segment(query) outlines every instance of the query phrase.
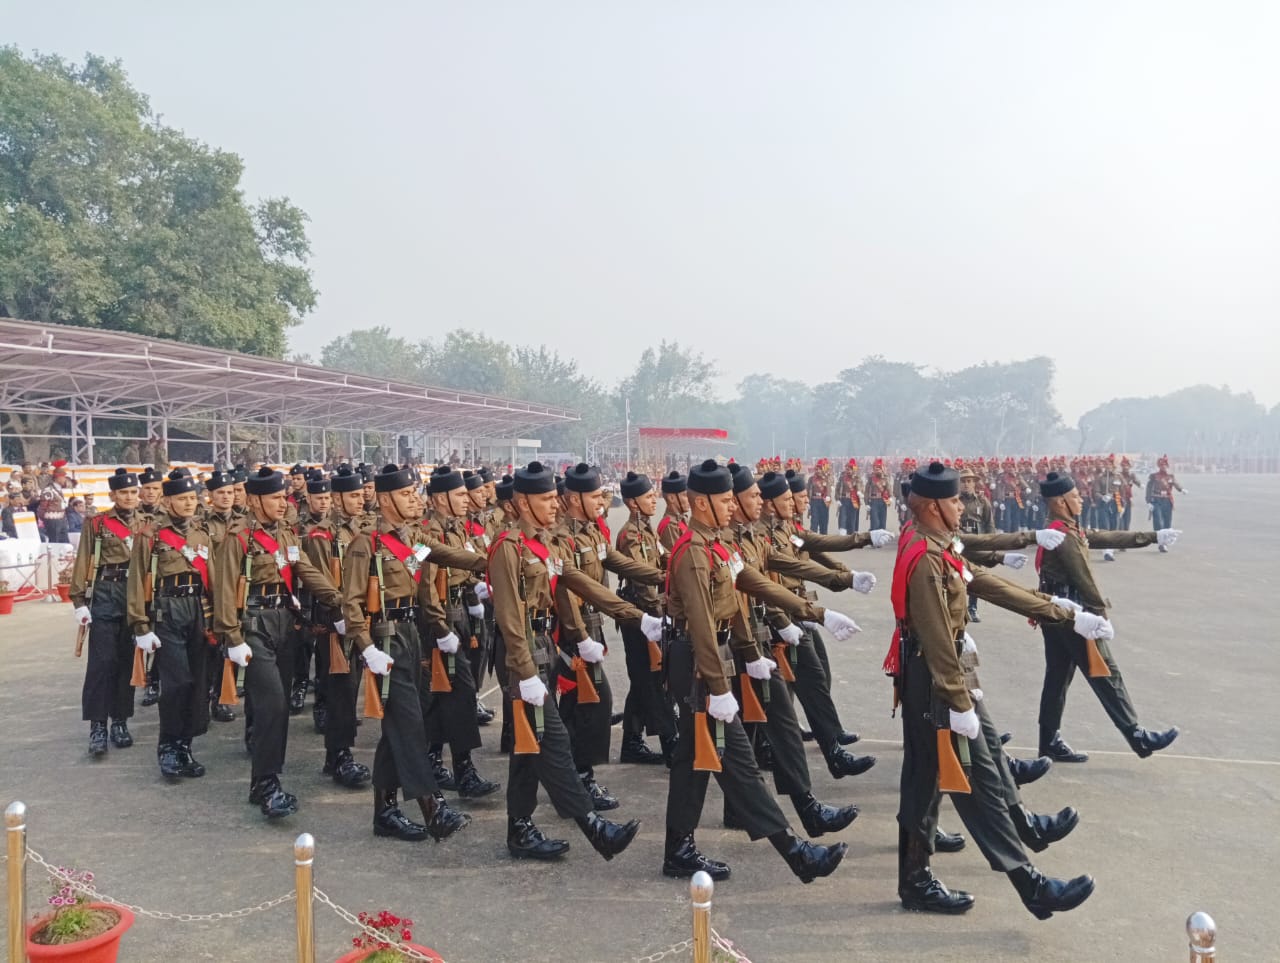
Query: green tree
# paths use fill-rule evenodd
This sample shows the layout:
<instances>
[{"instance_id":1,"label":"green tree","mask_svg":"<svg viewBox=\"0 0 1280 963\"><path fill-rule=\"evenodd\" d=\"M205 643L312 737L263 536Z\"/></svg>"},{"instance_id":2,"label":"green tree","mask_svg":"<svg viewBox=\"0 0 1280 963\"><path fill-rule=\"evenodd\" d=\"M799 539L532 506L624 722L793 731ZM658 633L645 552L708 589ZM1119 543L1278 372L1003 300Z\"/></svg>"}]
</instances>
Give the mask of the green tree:
<instances>
[{"instance_id":1,"label":"green tree","mask_svg":"<svg viewBox=\"0 0 1280 963\"><path fill-rule=\"evenodd\" d=\"M1061 417L1052 400L1054 365L1051 359L1042 356L1012 363L985 363L934 377L930 417L937 417L941 452L974 452L1000 455L1044 450L1051 437L1061 427Z\"/></svg>"},{"instance_id":2,"label":"green tree","mask_svg":"<svg viewBox=\"0 0 1280 963\"><path fill-rule=\"evenodd\" d=\"M838 381L846 387L844 395L833 399L835 414L840 424L851 430L853 450L877 454L910 451L932 439L931 416L926 414L929 398L929 383L918 365L902 362L893 362L877 355L866 358L858 366L840 371Z\"/></svg>"},{"instance_id":3,"label":"green tree","mask_svg":"<svg viewBox=\"0 0 1280 963\"><path fill-rule=\"evenodd\" d=\"M632 375L622 381L615 394L618 422L622 420L624 406L629 400L632 424L662 426L687 427L693 426L715 427L704 422L722 414L717 404L714 381L717 373L715 366L696 352L664 340L656 350L651 347L644 350Z\"/></svg>"},{"instance_id":4,"label":"green tree","mask_svg":"<svg viewBox=\"0 0 1280 963\"><path fill-rule=\"evenodd\" d=\"M321 349L320 364L329 368L374 377L417 383L422 383L423 350L421 345L391 335L390 329L383 325L371 328L354 330L329 342Z\"/></svg>"},{"instance_id":5,"label":"green tree","mask_svg":"<svg viewBox=\"0 0 1280 963\"><path fill-rule=\"evenodd\" d=\"M247 204L239 185L243 167L239 156L203 144L159 123L144 95L131 86L121 65L90 54L80 66L51 55L25 58L15 47L0 48L0 316L105 328L278 357L284 354L287 329L314 307L316 296L307 265L306 215L284 198Z\"/></svg>"}]
</instances>

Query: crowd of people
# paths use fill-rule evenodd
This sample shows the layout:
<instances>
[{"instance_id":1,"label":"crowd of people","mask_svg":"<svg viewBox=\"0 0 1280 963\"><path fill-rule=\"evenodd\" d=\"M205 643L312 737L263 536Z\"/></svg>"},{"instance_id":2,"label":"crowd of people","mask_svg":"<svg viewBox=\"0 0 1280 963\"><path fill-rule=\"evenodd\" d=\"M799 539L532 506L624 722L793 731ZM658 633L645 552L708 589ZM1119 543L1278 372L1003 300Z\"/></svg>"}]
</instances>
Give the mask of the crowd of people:
<instances>
[{"instance_id":1,"label":"crowd of people","mask_svg":"<svg viewBox=\"0 0 1280 963\"><path fill-rule=\"evenodd\" d=\"M836 871L847 846L812 841L848 828L859 809L822 802L814 796L804 742L814 740L832 777L853 778L873 767L833 699L826 635L842 642L859 630L851 616L819 605L811 586L870 593L876 576L851 569L835 555L864 548L897 551L890 597L898 630L882 668L892 679L903 722L898 894L908 909L955 914L973 906L972 896L941 884L930 867L932 853L961 849L967 840L938 826L938 803L945 792L992 868L1007 873L1025 906L1040 919L1078 906L1094 889L1090 876L1061 881L1040 875L1028 856L1066 837L1079 821L1074 809L1039 815L1025 807L1018 790L1057 763L1083 763L1060 732L1068 688L1079 668L1134 753L1143 758L1170 745L1178 729L1144 729L1107 641L1113 633L1087 551L1172 546L1177 530L1126 531L1123 498L1098 514L1098 494L1133 479L1126 460L1040 461L873 462L864 483L854 459L839 469L765 459L752 468L709 460L655 478L630 470L610 493L599 468L576 463L559 474L536 461L505 473L444 463L425 475L410 465L217 469L201 482L187 470L117 469L109 480L111 507L87 519L79 544L70 593L88 652L81 708L94 758L131 747L135 688L159 711L157 763L166 780L200 778L194 743L215 722L234 722L240 702L250 771L247 797L269 820L292 816L302 803L283 785L290 718L312 697L312 721L326 748L325 774L349 790L372 789L372 832L400 840L445 839L470 823L464 806L503 788L480 772L474 754L496 720L498 750L506 754L507 847L517 859L559 859L570 843L545 835L534 820L539 785L606 860L626 850L640 823L607 818L624 803L597 780L596 767L612 760L612 727L621 722L620 763L669 768L663 873L728 878L729 865L702 852L695 839L710 775L725 792L724 824L770 843L803 883ZM982 698L976 646L967 631L980 598L1037 622L1045 638L1038 759L1010 758ZM629 692L616 714L608 672L605 618L620 629ZM382 721L369 765L357 760L357 706ZM1027 591L988 570L1025 565L1033 547L1040 590ZM1164 464L1148 481L1147 496L1171 498L1178 486ZM605 522L614 493L629 517L615 536ZM504 693L496 711L478 696L491 673ZM1095 502L1094 527L1084 524L1088 498ZM888 531L889 509L898 510L899 530ZM825 533L834 504L838 532Z\"/></svg>"}]
</instances>

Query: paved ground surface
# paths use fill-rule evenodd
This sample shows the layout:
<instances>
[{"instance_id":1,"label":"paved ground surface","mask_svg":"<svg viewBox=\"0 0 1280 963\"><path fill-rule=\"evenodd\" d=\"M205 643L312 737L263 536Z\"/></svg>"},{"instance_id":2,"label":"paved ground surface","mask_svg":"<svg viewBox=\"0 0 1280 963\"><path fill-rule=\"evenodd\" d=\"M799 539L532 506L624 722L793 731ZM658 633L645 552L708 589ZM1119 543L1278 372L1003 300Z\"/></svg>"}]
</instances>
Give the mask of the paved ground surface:
<instances>
[{"instance_id":1,"label":"paved ground surface","mask_svg":"<svg viewBox=\"0 0 1280 963\"><path fill-rule=\"evenodd\" d=\"M1260 960L1280 957L1280 922L1273 914L1280 748L1273 694L1280 676L1275 621L1266 617L1277 592L1280 478L1192 478L1174 519L1187 533L1172 555L1134 550L1095 570L1115 606L1116 652L1145 723L1183 727L1173 749L1145 762L1131 755L1086 686L1078 682L1067 707L1066 736L1094 756L1086 766L1061 767L1025 792L1028 803L1044 811L1072 803L1083 813L1079 830L1036 860L1050 874L1094 873L1098 892L1081 910L1041 923L1023 911L1006 879L991 872L973 848L934 861L942 878L977 894L978 906L962 919L903 914L894 898L896 785L901 758L898 723L889 716L889 686L878 670L890 631L889 551L850 553L849 564L876 572L882 582L874 595L827 599L855 615L864 630L853 644L832 646L838 706L880 764L861 778L833 781L811 748L815 790L824 801L859 803L863 814L844 834L850 855L836 877L802 887L767 845L719 828L720 798L713 786L698 839L704 849L731 862L735 876L717 890L713 924L754 960L1165 960L1185 958L1184 920L1195 909L1218 919L1223 960ZM666 770L613 765L599 775L624 801L623 815L645 821L639 839L625 855L606 865L547 807L540 809L541 824L574 840L569 856L554 866L515 864L505 856L503 798L470 806L474 825L445 844L409 844L373 839L368 794L341 792L319 774L324 752L307 715L294 719L286 783L303 801L298 816L269 826L245 800L248 772L237 724L218 726L196 746L210 773L202 781L167 787L154 767L155 709L140 709L133 727L139 746L90 762L78 709L82 662L73 661L70 607L27 603L0 624L0 802L20 798L30 806L30 844L51 859L93 869L103 891L150 909L201 914L255 904L292 888L292 840L304 830L318 837L317 884L351 910L387 907L418 920L418 935L452 961L553 960L628 961L663 949L689 936L687 885L660 876ZM125 960L291 958L292 911L284 907L243 919L204 924L138 922L125 943ZM1042 659L1039 638L1021 619L984 608L977 636L990 706L1025 754L1033 744ZM322 959L336 959L352 933L331 911L316 907ZM505 780L506 761L488 747L479 756L482 773ZM378 723L364 725L357 755L369 761ZM616 691L626 687L619 647L609 664ZM959 830L956 814L944 802L944 825ZM1031 584L1030 568L1011 577ZM43 892L33 871L32 897Z\"/></svg>"}]
</instances>

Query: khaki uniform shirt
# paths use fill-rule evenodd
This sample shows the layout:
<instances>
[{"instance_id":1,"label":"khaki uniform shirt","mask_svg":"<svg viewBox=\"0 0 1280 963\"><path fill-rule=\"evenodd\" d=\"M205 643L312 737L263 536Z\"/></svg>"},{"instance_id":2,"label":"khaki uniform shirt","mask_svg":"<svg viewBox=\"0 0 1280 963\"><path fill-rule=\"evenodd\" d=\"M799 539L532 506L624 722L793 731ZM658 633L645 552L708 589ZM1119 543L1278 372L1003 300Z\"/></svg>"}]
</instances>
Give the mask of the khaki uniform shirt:
<instances>
[{"instance_id":1,"label":"khaki uniform shirt","mask_svg":"<svg viewBox=\"0 0 1280 963\"><path fill-rule=\"evenodd\" d=\"M150 617L145 600L145 583L153 579L151 564L154 556L156 569L154 575L153 594L159 594L161 580L170 576L189 575L199 580L199 574L192 559L181 549L176 549L160 539L160 532L170 530L185 541L187 550L197 557L203 558L210 581L210 598L212 586L213 546L207 531L192 519L184 521L177 520L166 514L152 535L135 538L128 579L127 618L135 636L143 635L151 629Z\"/></svg>"}]
</instances>

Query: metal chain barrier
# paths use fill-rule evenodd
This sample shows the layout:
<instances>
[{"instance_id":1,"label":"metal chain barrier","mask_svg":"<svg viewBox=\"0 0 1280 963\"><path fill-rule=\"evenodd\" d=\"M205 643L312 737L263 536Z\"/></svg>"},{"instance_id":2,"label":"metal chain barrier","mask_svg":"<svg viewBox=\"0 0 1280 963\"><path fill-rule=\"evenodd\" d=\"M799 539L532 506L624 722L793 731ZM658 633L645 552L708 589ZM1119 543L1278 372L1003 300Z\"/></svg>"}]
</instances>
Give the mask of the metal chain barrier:
<instances>
[{"instance_id":1,"label":"metal chain barrier","mask_svg":"<svg viewBox=\"0 0 1280 963\"><path fill-rule=\"evenodd\" d=\"M739 963L751 963L751 961L743 954L737 950L732 942L724 938L713 928L711 931L712 942L717 949L726 954Z\"/></svg>"},{"instance_id":2,"label":"metal chain barrier","mask_svg":"<svg viewBox=\"0 0 1280 963\"><path fill-rule=\"evenodd\" d=\"M689 950L693 947L693 940L690 939L674 945L662 951L646 956L635 959L632 963L655 963L667 957Z\"/></svg>"},{"instance_id":3,"label":"metal chain barrier","mask_svg":"<svg viewBox=\"0 0 1280 963\"><path fill-rule=\"evenodd\" d=\"M28 848L27 856L30 861L42 867L50 877L72 888L97 901L121 906L140 916L158 920L182 922L211 922L236 919L267 911L296 900L296 891L291 891L283 896L262 902L254 906L246 907L223 913L198 914L182 913L177 914L150 910L99 892L93 886L73 879L69 874L50 864L36 851Z\"/></svg>"},{"instance_id":4,"label":"metal chain barrier","mask_svg":"<svg viewBox=\"0 0 1280 963\"><path fill-rule=\"evenodd\" d=\"M344 908L333 902L327 894L318 887L314 887L313 892L315 900L327 906L346 922L362 931L377 940L386 941L386 934L375 929L360 921L357 916ZM427 956L405 945L398 944L393 947L402 955L408 959L422 961L429 963L441 963L441 958L437 956Z\"/></svg>"}]
</instances>

